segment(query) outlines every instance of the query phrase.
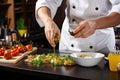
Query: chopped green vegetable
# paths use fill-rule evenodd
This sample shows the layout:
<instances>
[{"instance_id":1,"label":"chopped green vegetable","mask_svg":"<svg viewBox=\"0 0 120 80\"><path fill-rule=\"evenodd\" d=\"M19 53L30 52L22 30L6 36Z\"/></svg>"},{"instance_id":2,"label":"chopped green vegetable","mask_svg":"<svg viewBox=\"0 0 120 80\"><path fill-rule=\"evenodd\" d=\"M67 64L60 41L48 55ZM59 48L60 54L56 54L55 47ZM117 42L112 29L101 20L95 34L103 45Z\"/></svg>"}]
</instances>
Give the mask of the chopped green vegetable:
<instances>
[{"instance_id":1,"label":"chopped green vegetable","mask_svg":"<svg viewBox=\"0 0 120 80\"><path fill-rule=\"evenodd\" d=\"M32 64L38 66L45 64L50 64L54 66L59 66L66 65L70 65L75 62L71 56L58 56L58 55L54 53L51 53L47 54L39 54L29 55L27 56L34 56L32 60L31 59L31 57L30 58L31 61L30 62Z\"/></svg>"}]
</instances>

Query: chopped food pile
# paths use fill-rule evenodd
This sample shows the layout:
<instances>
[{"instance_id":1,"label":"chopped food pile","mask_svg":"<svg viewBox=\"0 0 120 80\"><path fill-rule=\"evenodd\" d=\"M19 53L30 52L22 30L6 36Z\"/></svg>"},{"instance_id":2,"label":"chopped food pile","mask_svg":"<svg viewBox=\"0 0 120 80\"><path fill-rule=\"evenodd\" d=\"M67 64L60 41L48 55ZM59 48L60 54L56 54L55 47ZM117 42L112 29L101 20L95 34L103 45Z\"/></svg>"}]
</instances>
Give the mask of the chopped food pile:
<instances>
[{"instance_id":1,"label":"chopped food pile","mask_svg":"<svg viewBox=\"0 0 120 80\"><path fill-rule=\"evenodd\" d=\"M80 57L83 58L92 58L92 56L84 54L81 54Z\"/></svg>"},{"instance_id":2,"label":"chopped food pile","mask_svg":"<svg viewBox=\"0 0 120 80\"><path fill-rule=\"evenodd\" d=\"M32 54L28 55L26 59L25 58L25 62L31 63L32 64L38 66L45 64L52 64L54 66L72 66L76 64L76 63L71 56L59 56L55 53L50 53L46 54L42 53L44 54Z\"/></svg>"}]
</instances>

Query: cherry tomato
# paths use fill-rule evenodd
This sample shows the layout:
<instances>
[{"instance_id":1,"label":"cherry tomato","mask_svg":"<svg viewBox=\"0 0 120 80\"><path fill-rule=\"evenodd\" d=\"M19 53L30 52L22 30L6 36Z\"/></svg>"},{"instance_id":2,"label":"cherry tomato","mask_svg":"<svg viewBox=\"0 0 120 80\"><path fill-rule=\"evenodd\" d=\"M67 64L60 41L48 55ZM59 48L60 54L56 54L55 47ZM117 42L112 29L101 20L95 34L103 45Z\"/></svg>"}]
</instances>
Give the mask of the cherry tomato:
<instances>
[{"instance_id":1,"label":"cherry tomato","mask_svg":"<svg viewBox=\"0 0 120 80\"><path fill-rule=\"evenodd\" d=\"M4 51L0 49L0 56L3 56L4 55Z\"/></svg>"},{"instance_id":2,"label":"cherry tomato","mask_svg":"<svg viewBox=\"0 0 120 80\"><path fill-rule=\"evenodd\" d=\"M16 48L17 48L19 52L25 52L25 46L23 44L19 43L20 44L16 44L15 47Z\"/></svg>"},{"instance_id":3,"label":"cherry tomato","mask_svg":"<svg viewBox=\"0 0 120 80\"><path fill-rule=\"evenodd\" d=\"M20 51L18 52L22 52L22 50L23 50L21 46L20 45L17 49Z\"/></svg>"},{"instance_id":4,"label":"cherry tomato","mask_svg":"<svg viewBox=\"0 0 120 80\"><path fill-rule=\"evenodd\" d=\"M10 51L11 50L5 50L4 54L4 58L7 60L12 59L13 56L12 55Z\"/></svg>"},{"instance_id":5,"label":"cherry tomato","mask_svg":"<svg viewBox=\"0 0 120 80\"><path fill-rule=\"evenodd\" d=\"M17 48L15 48L11 50L12 57L13 56L17 56L19 53Z\"/></svg>"},{"instance_id":6,"label":"cherry tomato","mask_svg":"<svg viewBox=\"0 0 120 80\"><path fill-rule=\"evenodd\" d=\"M1 47L0 49L1 49L5 51L7 49L5 47Z\"/></svg>"},{"instance_id":7,"label":"cherry tomato","mask_svg":"<svg viewBox=\"0 0 120 80\"><path fill-rule=\"evenodd\" d=\"M25 46L21 45L19 45L17 49L20 51L18 52L25 52L26 50Z\"/></svg>"},{"instance_id":8,"label":"cherry tomato","mask_svg":"<svg viewBox=\"0 0 120 80\"><path fill-rule=\"evenodd\" d=\"M18 48L19 46L19 44L16 44L15 47Z\"/></svg>"},{"instance_id":9,"label":"cherry tomato","mask_svg":"<svg viewBox=\"0 0 120 80\"><path fill-rule=\"evenodd\" d=\"M30 44L28 44L24 47L26 47L27 51L29 51L33 49L32 45Z\"/></svg>"},{"instance_id":10,"label":"cherry tomato","mask_svg":"<svg viewBox=\"0 0 120 80\"><path fill-rule=\"evenodd\" d=\"M1 49L0 47L0 56L3 56L6 49L7 48L2 47Z\"/></svg>"}]
</instances>

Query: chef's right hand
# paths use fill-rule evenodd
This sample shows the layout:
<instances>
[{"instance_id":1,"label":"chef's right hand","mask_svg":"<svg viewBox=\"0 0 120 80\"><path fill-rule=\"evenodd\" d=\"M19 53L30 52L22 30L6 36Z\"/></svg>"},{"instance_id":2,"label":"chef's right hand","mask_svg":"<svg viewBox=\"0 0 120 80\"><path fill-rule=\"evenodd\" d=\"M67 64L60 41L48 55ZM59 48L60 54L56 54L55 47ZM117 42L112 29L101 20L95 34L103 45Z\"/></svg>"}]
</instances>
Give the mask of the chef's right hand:
<instances>
[{"instance_id":1,"label":"chef's right hand","mask_svg":"<svg viewBox=\"0 0 120 80\"><path fill-rule=\"evenodd\" d=\"M60 30L56 24L51 18L48 22L46 22L45 27L44 31L45 29L45 34L48 41L52 47L55 47L56 43L55 45L54 38L57 36L60 40Z\"/></svg>"}]
</instances>

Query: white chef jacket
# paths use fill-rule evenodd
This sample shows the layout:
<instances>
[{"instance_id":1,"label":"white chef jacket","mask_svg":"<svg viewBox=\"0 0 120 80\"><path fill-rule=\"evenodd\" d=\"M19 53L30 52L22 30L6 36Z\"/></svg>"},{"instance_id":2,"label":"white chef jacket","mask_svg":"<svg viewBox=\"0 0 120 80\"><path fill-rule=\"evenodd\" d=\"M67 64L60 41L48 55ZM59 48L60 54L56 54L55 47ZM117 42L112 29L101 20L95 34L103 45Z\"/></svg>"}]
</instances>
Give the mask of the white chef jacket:
<instances>
[{"instance_id":1,"label":"white chef jacket","mask_svg":"<svg viewBox=\"0 0 120 80\"><path fill-rule=\"evenodd\" d=\"M120 0L67 0L66 2L67 6L65 10L66 15L62 26L61 35L61 39L59 45L59 51L71 50L80 51L97 51L105 53L108 53L110 51L114 51L115 49L115 36L113 28L100 29L96 30L94 34L87 38L75 38L72 36L70 34L68 30L69 30L69 24L78 23L83 20L88 19L93 19L98 17L105 16L113 12L115 12L120 13ZM58 7L60 6L63 0L38 0L36 3L36 9L35 13L36 19L39 24L41 27L44 26L40 20L37 14L37 10L41 7L44 6L46 6L50 9L52 18L54 18L55 15Z\"/></svg>"}]
</instances>

